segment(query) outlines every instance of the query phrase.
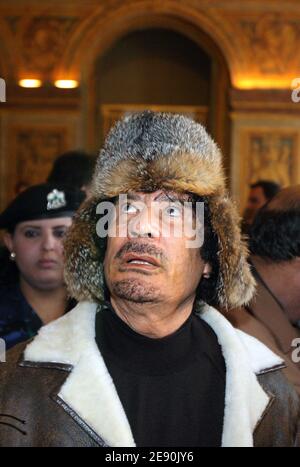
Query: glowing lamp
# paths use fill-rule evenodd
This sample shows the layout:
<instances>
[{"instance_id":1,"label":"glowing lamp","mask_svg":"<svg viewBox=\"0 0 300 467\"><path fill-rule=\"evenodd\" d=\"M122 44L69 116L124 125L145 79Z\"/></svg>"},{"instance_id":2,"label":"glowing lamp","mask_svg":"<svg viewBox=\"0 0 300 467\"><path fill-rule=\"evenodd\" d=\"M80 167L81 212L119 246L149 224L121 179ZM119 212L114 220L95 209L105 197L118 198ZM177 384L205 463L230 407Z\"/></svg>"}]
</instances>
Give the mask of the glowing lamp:
<instances>
[{"instance_id":1,"label":"glowing lamp","mask_svg":"<svg viewBox=\"0 0 300 467\"><path fill-rule=\"evenodd\" d=\"M60 79L55 81L54 84L57 88L68 89L72 89L78 87L79 84L77 80L64 80Z\"/></svg>"}]
</instances>

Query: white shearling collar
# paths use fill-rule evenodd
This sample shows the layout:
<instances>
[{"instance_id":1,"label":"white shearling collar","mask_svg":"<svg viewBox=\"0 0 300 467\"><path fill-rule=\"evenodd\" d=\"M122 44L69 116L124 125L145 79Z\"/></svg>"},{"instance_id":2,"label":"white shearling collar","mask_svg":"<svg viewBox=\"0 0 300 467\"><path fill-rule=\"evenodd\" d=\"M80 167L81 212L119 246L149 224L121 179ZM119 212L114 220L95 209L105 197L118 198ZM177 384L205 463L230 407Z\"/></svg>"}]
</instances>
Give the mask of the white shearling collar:
<instances>
[{"instance_id":1,"label":"white shearling collar","mask_svg":"<svg viewBox=\"0 0 300 467\"><path fill-rule=\"evenodd\" d=\"M60 390L58 396L81 417L108 445L113 447L122 446L131 447L135 445L130 426L111 377L95 342L95 316L98 304L87 302L81 302L69 313L40 329L39 333L26 348L24 355L25 361L59 363L72 365L73 369ZM258 340L236 329L216 310L205 304L200 315L213 329L221 346L226 366L226 380L225 405L222 446L253 446L253 431L269 403L269 397L258 383L256 375L282 365L282 360Z\"/></svg>"}]
</instances>

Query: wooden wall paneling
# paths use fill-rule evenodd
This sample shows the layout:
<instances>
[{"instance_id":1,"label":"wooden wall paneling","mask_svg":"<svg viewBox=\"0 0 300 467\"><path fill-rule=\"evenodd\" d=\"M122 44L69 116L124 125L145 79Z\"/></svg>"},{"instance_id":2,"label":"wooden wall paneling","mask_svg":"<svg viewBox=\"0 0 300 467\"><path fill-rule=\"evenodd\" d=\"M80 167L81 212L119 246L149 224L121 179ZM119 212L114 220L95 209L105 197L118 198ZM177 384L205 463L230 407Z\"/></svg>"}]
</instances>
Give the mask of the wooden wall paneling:
<instances>
[{"instance_id":1,"label":"wooden wall paneling","mask_svg":"<svg viewBox=\"0 0 300 467\"><path fill-rule=\"evenodd\" d=\"M2 208L13 198L18 190L30 185L44 182L50 170L54 159L60 154L71 149L75 149L80 147L80 141L78 127L78 116L65 114L54 116L50 112L43 116L31 114L7 115L3 118L2 132L3 140L2 148L1 173L3 182L1 193L1 200Z\"/></svg>"}]
</instances>

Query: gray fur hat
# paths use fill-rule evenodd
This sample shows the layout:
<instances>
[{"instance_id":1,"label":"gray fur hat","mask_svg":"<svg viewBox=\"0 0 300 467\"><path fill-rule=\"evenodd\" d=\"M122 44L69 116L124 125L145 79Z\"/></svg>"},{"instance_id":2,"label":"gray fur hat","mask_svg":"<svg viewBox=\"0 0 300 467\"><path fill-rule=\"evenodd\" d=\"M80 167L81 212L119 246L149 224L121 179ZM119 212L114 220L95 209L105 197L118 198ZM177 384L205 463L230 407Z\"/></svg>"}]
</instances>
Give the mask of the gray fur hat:
<instances>
[{"instance_id":1,"label":"gray fur hat","mask_svg":"<svg viewBox=\"0 0 300 467\"><path fill-rule=\"evenodd\" d=\"M147 111L125 117L112 128L101 151L97 162L92 184L91 196L83 205L77 214L65 242L66 269L65 276L71 294L78 300L92 300L100 302L104 299L103 252L95 239L97 218L96 207L99 202L130 191L140 191L151 192L161 189L193 193L207 198L211 214L212 227L218 238L218 257L220 268L217 288L218 302L221 307L228 308L238 307L250 301L254 292L254 281L247 262L247 249L240 235L239 223L240 219L226 192L221 152L201 125L184 116Z\"/></svg>"}]
</instances>

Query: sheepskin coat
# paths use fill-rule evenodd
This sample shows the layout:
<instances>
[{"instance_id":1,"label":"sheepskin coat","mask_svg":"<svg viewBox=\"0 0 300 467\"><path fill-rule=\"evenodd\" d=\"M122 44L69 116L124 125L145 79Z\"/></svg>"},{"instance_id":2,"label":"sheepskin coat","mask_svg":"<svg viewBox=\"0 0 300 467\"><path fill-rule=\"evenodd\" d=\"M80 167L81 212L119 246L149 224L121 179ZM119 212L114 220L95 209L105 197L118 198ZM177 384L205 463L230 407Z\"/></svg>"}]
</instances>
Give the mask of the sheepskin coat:
<instances>
[{"instance_id":1,"label":"sheepskin coat","mask_svg":"<svg viewBox=\"0 0 300 467\"><path fill-rule=\"evenodd\" d=\"M105 299L103 260L105 252L105 242L95 234L99 217L97 210L98 203L129 192L151 192L162 190L193 194L206 200L210 213L212 227L218 241L216 256L219 264L216 291L218 305L225 309L239 307L250 301L254 292L254 281L247 262L247 249L240 235L239 218L234 206L227 195L220 151L202 126L183 116L146 112L137 115L126 117L112 129L99 156L90 195L77 214L65 242L66 280L71 296L79 300L79 305L66 315L42 328L36 338L28 346L21 345L8 354L8 361L0 366L0 446L89 446L134 447L135 443L129 423L113 382L95 340L95 312L101 312L101 302ZM202 303L196 303L196 313L211 326L218 338L226 365L226 386L222 446L292 446L299 443L298 427L299 403L297 395L281 374L283 361L257 340L236 329L215 309Z\"/></svg>"},{"instance_id":2,"label":"sheepskin coat","mask_svg":"<svg viewBox=\"0 0 300 467\"><path fill-rule=\"evenodd\" d=\"M26 346L21 344L8 353L8 362L0 364L0 446L88 446L135 447L130 426L111 377L95 342L95 314L99 308L96 303L82 302L65 316L43 327L33 341ZM210 306L203 304L198 316L207 322L217 335L226 362L226 386L222 446L291 446L299 444L299 433L297 425L299 418L299 403L297 395L281 374L282 360L256 339L234 328L220 313Z\"/></svg>"}]
</instances>

